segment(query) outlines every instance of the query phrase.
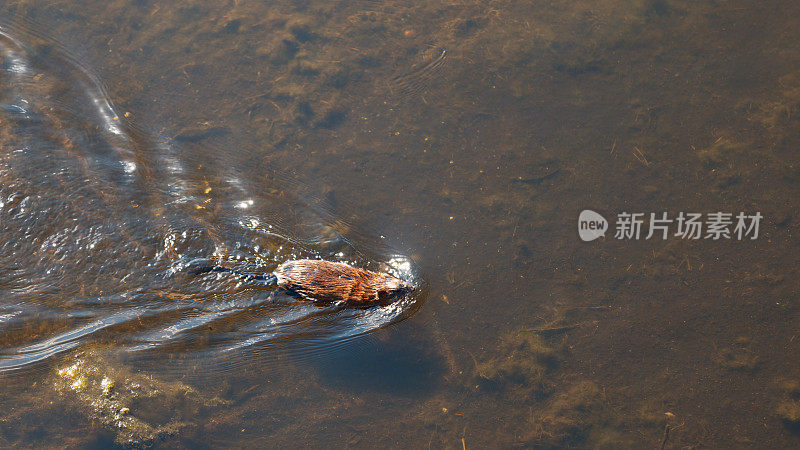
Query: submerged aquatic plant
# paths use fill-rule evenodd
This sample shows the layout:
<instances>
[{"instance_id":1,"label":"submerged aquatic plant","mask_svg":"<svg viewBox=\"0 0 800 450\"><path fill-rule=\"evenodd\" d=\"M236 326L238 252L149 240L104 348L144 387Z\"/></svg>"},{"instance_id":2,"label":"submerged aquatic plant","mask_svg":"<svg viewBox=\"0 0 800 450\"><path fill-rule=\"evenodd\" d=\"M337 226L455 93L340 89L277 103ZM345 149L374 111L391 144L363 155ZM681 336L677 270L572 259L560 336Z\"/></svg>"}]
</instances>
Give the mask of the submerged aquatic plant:
<instances>
[{"instance_id":1,"label":"submerged aquatic plant","mask_svg":"<svg viewBox=\"0 0 800 450\"><path fill-rule=\"evenodd\" d=\"M536 334L521 330L515 332L511 332L501 339L499 346L493 357L486 359L479 363L476 361L475 370L479 385L492 386L497 388L510 385L523 386L538 391L543 389L545 376L549 370L555 366L555 350L547 344L543 338Z\"/></svg>"},{"instance_id":2,"label":"submerged aquatic plant","mask_svg":"<svg viewBox=\"0 0 800 450\"><path fill-rule=\"evenodd\" d=\"M200 393L193 388L180 382L167 382L133 372L129 367L111 363L102 357L96 350L76 353L62 368L56 370L52 386L67 400L75 403L88 417L115 432L115 441L121 445L145 445L157 439L176 434L185 428L195 426L194 417L203 409L228 403L223 400Z\"/></svg>"},{"instance_id":3,"label":"submerged aquatic plant","mask_svg":"<svg viewBox=\"0 0 800 450\"><path fill-rule=\"evenodd\" d=\"M800 434L800 381L792 380L786 380L779 383L779 387L783 394L781 399L775 407L774 412L783 422L786 427L795 433Z\"/></svg>"}]
</instances>

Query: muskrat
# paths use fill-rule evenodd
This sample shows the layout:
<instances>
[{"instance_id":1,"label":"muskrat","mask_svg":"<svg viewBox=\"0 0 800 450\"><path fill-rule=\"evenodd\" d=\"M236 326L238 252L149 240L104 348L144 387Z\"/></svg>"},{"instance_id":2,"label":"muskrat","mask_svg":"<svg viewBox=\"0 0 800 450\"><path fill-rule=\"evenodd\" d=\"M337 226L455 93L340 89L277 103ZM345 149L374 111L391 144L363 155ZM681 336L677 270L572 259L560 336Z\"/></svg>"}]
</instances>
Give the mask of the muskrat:
<instances>
[{"instance_id":1,"label":"muskrat","mask_svg":"<svg viewBox=\"0 0 800 450\"><path fill-rule=\"evenodd\" d=\"M357 305L376 304L384 304L400 298L404 294L414 291L414 286L407 282L387 274L378 273L354 267L344 263L321 260L301 259L303 260L290 260L279 265L272 274L266 276L242 274L235 270L219 266L210 267L206 266L193 269L191 273L198 274L210 272L230 272L240 276L240 278L274 283L288 294L308 300L330 303L340 302Z\"/></svg>"}]
</instances>

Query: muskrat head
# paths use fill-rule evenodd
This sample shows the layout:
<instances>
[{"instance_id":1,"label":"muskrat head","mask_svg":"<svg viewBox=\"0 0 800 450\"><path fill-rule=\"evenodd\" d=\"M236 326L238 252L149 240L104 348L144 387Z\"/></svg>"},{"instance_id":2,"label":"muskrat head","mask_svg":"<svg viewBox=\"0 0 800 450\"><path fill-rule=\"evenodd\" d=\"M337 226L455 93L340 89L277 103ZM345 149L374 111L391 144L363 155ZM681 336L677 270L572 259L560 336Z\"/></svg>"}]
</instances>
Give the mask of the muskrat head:
<instances>
[{"instance_id":1,"label":"muskrat head","mask_svg":"<svg viewBox=\"0 0 800 450\"><path fill-rule=\"evenodd\" d=\"M386 274L379 274L374 283L374 287L378 294L379 301L384 302L389 302L397 300L403 296L414 291L416 287L405 281Z\"/></svg>"}]
</instances>

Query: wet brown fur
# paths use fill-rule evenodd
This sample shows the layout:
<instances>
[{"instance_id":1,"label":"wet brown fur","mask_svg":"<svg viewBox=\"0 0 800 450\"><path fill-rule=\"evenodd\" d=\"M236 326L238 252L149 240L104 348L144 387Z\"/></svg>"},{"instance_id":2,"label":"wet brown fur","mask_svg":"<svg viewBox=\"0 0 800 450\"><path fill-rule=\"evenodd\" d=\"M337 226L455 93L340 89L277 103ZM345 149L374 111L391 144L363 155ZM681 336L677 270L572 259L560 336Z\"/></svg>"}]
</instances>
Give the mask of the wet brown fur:
<instances>
[{"instance_id":1,"label":"wet brown fur","mask_svg":"<svg viewBox=\"0 0 800 450\"><path fill-rule=\"evenodd\" d=\"M327 302L345 302L351 304L362 304L385 303L391 302L404 293L413 291L414 287L407 282L386 274L377 273L358 268L342 263L319 260L293 260L281 264L274 272L279 286L289 293L308 300Z\"/></svg>"}]
</instances>

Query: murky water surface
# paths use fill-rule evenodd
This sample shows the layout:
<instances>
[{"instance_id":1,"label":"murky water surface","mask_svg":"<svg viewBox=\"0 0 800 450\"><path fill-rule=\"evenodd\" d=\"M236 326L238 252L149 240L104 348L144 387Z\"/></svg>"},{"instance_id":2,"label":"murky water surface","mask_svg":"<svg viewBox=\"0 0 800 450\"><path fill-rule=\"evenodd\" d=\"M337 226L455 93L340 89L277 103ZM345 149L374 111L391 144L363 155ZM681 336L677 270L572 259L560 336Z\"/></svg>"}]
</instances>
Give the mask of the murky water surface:
<instances>
[{"instance_id":1,"label":"murky water surface","mask_svg":"<svg viewBox=\"0 0 800 450\"><path fill-rule=\"evenodd\" d=\"M796 216L799 182L800 58L794 4L742 1L713 4L677 1L451 2L182 2L178 4L124 0L107 2L14 1L0 7L0 334L0 446L145 446L564 447L792 447L800 444L800 385ZM418 287L415 293L389 305L364 308L311 304L225 273L194 276L191 267L220 264L250 274L267 274L284 260L321 257L399 276ZM762 214L757 239L645 239L622 239L579 240L576 219L587 208L613 220L622 212Z\"/></svg>"}]
</instances>

